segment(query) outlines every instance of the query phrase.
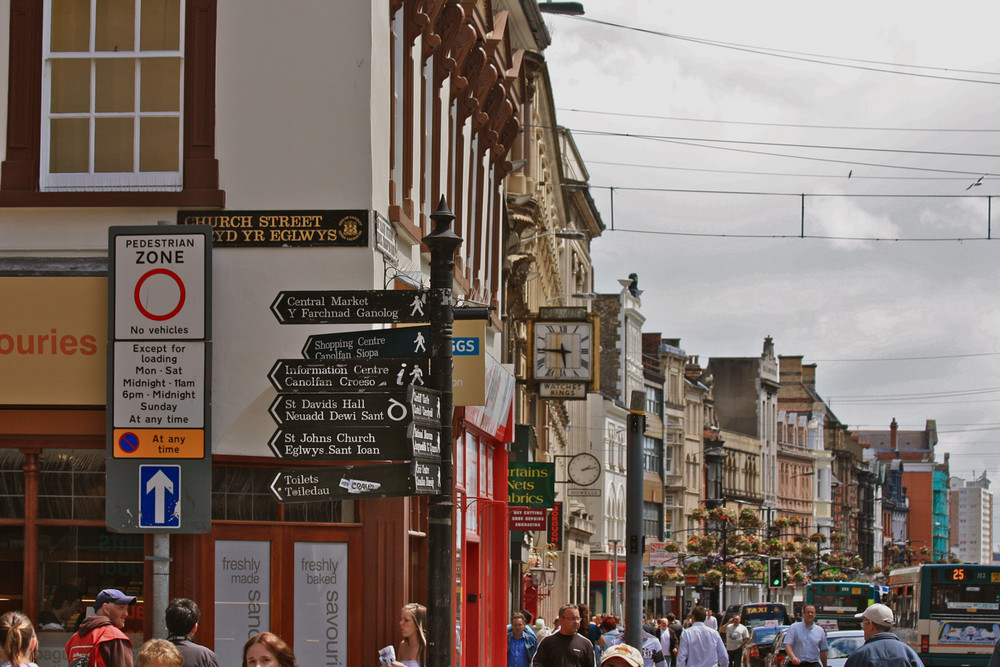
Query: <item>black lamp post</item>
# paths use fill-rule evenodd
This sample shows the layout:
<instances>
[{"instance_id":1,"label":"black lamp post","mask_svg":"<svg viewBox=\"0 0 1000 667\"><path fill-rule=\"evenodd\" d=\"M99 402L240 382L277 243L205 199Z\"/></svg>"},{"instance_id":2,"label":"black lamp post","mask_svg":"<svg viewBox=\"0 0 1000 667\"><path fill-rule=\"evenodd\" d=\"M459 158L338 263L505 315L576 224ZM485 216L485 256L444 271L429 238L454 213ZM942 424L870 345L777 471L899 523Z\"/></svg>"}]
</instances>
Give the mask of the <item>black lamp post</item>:
<instances>
[{"instance_id":1,"label":"black lamp post","mask_svg":"<svg viewBox=\"0 0 1000 667\"><path fill-rule=\"evenodd\" d=\"M421 240L431 250L429 295L431 370L434 385L440 392L441 450L441 493L430 498L428 508L428 628L427 636L428 667L447 667L451 661L454 632L454 615L452 603L452 590L454 582L454 550L455 538L453 526L454 496L453 440L452 339L454 317L452 288L453 284L454 254L462 240L451 228L454 217L442 195L437 211L429 215L436 227Z\"/></svg>"}]
</instances>

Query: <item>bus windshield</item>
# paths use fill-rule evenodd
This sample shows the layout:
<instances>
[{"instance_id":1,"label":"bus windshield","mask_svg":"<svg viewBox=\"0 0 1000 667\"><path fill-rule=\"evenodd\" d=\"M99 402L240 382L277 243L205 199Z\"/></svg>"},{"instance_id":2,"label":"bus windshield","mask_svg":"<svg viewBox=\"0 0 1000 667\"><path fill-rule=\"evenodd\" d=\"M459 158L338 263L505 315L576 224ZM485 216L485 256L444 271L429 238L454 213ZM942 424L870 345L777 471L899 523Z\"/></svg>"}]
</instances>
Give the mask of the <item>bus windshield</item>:
<instances>
[{"instance_id":1,"label":"bus windshield","mask_svg":"<svg viewBox=\"0 0 1000 667\"><path fill-rule=\"evenodd\" d=\"M859 587L838 593L814 593L812 601L816 608L818 617L852 616L865 610L869 604L869 595L867 590Z\"/></svg>"},{"instance_id":2,"label":"bus windshield","mask_svg":"<svg viewBox=\"0 0 1000 667\"><path fill-rule=\"evenodd\" d=\"M1000 618L1000 584L990 583L968 584L944 583L945 584L932 583L931 588L931 597L929 613L933 616L950 616L961 615L978 619L985 618L995 619Z\"/></svg>"}]
</instances>

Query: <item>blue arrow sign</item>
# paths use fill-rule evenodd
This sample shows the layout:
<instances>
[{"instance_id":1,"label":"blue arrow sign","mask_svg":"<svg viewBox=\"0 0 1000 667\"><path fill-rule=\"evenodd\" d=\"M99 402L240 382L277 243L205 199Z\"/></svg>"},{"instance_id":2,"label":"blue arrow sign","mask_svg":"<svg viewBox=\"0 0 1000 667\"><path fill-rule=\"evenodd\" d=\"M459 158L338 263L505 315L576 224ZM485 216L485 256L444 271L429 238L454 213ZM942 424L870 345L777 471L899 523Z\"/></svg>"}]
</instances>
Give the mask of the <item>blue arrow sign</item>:
<instances>
[{"instance_id":1,"label":"blue arrow sign","mask_svg":"<svg viewBox=\"0 0 1000 667\"><path fill-rule=\"evenodd\" d=\"M139 465L139 528L180 528L181 465Z\"/></svg>"}]
</instances>

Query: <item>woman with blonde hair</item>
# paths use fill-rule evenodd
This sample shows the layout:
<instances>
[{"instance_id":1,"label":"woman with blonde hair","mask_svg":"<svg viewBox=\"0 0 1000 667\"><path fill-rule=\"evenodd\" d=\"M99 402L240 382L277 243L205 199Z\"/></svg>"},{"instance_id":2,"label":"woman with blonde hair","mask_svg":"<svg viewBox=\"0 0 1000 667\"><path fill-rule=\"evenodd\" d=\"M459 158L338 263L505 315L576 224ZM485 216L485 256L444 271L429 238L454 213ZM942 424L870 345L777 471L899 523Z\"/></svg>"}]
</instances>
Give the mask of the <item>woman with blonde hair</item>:
<instances>
[{"instance_id":1,"label":"woman with blonde hair","mask_svg":"<svg viewBox=\"0 0 1000 667\"><path fill-rule=\"evenodd\" d=\"M391 663L392 667L424 667L425 663L426 643L425 629L427 617L426 607L416 603L408 603L402 607L400 617L400 630L403 637L396 655L396 661Z\"/></svg>"},{"instance_id":2,"label":"woman with blonde hair","mask_svg":"<svg viewBox=\"0 0 1000 667\"><path fill-rule=\"evenodd\" d=\"M33 625L29 619L22 613L18 611L11 611L0 616L0 658L3 662L3 667L37 667L33 661L38 645Z\"/></svg>"}]
</instances>

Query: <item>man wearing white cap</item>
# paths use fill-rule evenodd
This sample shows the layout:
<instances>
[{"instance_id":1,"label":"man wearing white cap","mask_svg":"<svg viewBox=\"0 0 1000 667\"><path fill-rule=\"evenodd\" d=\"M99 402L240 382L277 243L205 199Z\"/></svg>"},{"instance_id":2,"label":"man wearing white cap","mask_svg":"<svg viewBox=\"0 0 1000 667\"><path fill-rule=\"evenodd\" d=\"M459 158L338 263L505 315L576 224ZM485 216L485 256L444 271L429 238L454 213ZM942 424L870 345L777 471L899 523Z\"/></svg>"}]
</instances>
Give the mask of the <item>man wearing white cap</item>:
<instances>
[{"instance_id":1,"label":"man wearing white cap","mask_svg":"<svg viewBox=\"0 0 1000 667\"><path fill-rule=\"evenodd\" d=\"M601 661L601 667L643 667L643 655L635 648L626 644L617 644L604 651Z\"/></svg>"},{"instance_id":2,"label":"man wearing white cap","mask_svg":"<svg viewBox=\"0 0 1000 667\"><path fill-rule=\"evenodd\" d=\"M898 639L890 630L894 623L893 611L885 605L877 603L868 607L863 613L854 615L862 620L865 643L851 654L844 667L867 667L890 664L894 667L923 667L923 663L910 646Z\"/></svg>"}]
</instances>

